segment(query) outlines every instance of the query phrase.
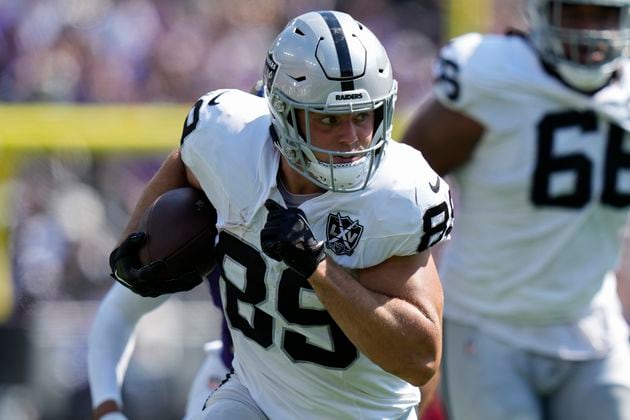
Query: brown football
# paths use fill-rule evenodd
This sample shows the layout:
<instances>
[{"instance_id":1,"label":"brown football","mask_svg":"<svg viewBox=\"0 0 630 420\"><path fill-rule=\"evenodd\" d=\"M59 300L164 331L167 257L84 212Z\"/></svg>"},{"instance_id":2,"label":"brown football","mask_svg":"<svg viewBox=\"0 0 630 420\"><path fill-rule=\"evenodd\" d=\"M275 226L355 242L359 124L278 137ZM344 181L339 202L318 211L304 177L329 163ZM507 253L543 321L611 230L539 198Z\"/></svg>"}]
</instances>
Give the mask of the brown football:
<instances>
[{"instance_id":1,"label":"brown football","mask_svg":"<svg viewBox=\"0 0 630 420\"><path fill-rule=\"evenodd\" d=\"M214 247L217 233L216 224L217 216L216 211L202 190L189 187L184 187L168 191L156 199L154 203L147 209L140 223L139 230L147 233L147 240L140 250L140 259L143 265L159 260L163 260L170 275L174 278L182 274L194 271L203 276L213 269L215 264Z\"/></svg>"}]
</instances>

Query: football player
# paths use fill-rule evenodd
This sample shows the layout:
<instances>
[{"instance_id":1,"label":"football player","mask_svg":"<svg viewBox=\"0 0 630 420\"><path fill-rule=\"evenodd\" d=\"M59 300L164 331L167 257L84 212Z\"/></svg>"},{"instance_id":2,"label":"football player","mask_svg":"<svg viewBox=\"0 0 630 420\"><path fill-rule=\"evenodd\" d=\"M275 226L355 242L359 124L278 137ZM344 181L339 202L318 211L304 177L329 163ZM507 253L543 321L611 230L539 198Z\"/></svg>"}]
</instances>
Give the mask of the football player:
<instances>
[{"instance_id":1,"label":"football player","mask_svg":"<svg viewBox=\"0 0 630 420\"><path fill-rule=\"evenodd\" d=\"M419 150L440 175L452 174L459 204L458 225L439 265L445 292L445 346L442 376L444 395L450 420L551 419L555 420L630 419L630 354L627 329L616 293L613 271L620 248L621 230L630 208L630 67L628 57L630 45L630 0L528 0L527 11L531 28L530 34L484 35L473 33L456 38L442 49L435 67L435 87L410 124L403 140Z\"/></svg>"},{"instance_id":2,"label":"football player","mask_svg":"<svg viewBox=\"0 0 630 420\"><path fill-rule=\"evenodd\" d=\"M215 251L221 274L221 289L224 312L234 340L234 372L209 398L200 419L332 418L337 419L378 418L415 419L420 387L433 377L440 363L442 291L430 248L449 236L452 224L452 208L448 187L413 148L390 141L396 87L387 53L369 29L346 14L334 11L307 12L291 21L273 43L267 54L264 75L264 99L238 90L219 90L206 94L195 104L185 123L181 148L171 153L143 193L125 233L133 233L146 206L167 189L188 184L202 188L217 210L219 235ZM132 265L133 247L126 246L129 256L114 259L111 266L125 286L142 291L149 282L156 291L163 283L168 293L177 279L166 278L157 267ZM143 235L132 235L124 242L137 241ZM192 287L187 279L181 288Z\"/></svg>"},{"instance_id":3,"label":"football player","mask_svg":"<svg viewBox=\"0 0 630 420\"><path fill-rule=\"evenodd\" d=\"M99 306L91 327L88 342L88 374L93 410L93 420L126 420L122 399L122 385L131 355L135 346L135 328L142 317L160 306L167 300L167 296L151 299L136 295L120 285L115 284L106 295ZM204 402L230 371L233 357L232 341L224 316L221 323L221 340L212 341L204 345L205 359L196 374L188 394L184 419L197 412L203 407ZM214 270L207 276L211 298L215 306L222 308L218 279L219 275L218 270ZM264 96L262 79L251 85L249 92L260 97Z\"/></svg>"}]
</instances>

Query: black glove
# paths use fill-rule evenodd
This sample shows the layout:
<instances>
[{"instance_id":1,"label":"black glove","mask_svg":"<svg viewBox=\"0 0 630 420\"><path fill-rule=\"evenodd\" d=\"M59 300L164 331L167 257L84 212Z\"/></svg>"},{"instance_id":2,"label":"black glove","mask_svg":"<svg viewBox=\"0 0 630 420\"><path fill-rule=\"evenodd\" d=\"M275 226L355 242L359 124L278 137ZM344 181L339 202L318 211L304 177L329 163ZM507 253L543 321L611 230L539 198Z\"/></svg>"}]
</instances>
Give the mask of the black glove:
<instances>
[{"instance_id":1,"label":"black glove","mask_svg":"<svg viewBox=\"0 0 630 420\"><path fill-rule=\"evenodd\" d=\"M109 261L112 277L121 284L136 293L144 297L155 297L165 294L190 290L202 282L203 278L197 272L190 272L175 276L169 272L167 265L161 259L142 266L139 257L139 250L147 239L145 232L133 232L110 254Z\"/></svg>"},{"instance_id":2,"label":"black glove","mask_svg":"<svg viewBox=\"0 0 630 420\"><path fill-rule=\"evenodd\" d=\"M303 211L298 208L284 208L274 201L269 199L265 202L265 206L269 212L266 223L261 232L261 244L263 252L277 261L283 261L292 269L306 278L311 276L320 262L325 259L324 244L323 240L318 242L314 235Z\"/></svg>"}]
</instances>

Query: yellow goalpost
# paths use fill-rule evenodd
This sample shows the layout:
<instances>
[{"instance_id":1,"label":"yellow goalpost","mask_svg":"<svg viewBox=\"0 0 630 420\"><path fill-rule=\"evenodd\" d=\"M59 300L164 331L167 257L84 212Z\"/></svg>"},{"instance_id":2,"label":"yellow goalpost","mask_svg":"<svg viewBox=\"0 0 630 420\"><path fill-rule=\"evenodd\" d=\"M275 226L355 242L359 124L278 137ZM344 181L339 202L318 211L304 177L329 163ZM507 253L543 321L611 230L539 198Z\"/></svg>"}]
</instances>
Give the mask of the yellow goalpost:
<instances>
[{"instance_id":1,"label":"yellow goalpost","mask_svg":"<svg viewBox=\"0 0 630 420\"><path fill-rule=\"evenodd\" d=\"M12 179L26 153L31 152L46 152L78 149L88 149L93 152L122 152L142 154L162 150L167 151L178 145L184 120L190 106L174 104L112 105L80 104L5 104L0 105L0 218L0 324L11 315L13 308L13 289L10 265L9 232L10 224L13 217L9 203L12 192Z\"/></svg>"},{"instance_id":2,"label":"yellow goalpost","mask_svg":"<svg viewBox=\"0 0 630 420\"><path fill-rule=\"evenodd\" d=\"M493 0L449 0L446 2L446 9L443 14L444 24L444 40L448 40L456 36L461 35L467 32L484 32L489 29L492 12Z\"/></svg>"}]
</instances>

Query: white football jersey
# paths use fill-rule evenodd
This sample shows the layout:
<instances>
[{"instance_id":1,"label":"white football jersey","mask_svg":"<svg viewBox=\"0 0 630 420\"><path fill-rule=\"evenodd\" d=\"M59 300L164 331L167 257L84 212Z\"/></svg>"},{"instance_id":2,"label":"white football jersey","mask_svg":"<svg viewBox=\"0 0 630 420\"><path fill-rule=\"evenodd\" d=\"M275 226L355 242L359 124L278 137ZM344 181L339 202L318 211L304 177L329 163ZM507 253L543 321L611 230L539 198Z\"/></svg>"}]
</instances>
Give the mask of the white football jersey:
<instances>
[{"instance_id":1,"label":"white football jersey","mask_svg":"<svg viewBox=\"0 0 630 420\"><path fill-rule=\"evenodd\" d=\"M235 90L210 92L198 102L188 117L182 149L182 159L198 178L204 190L217 210L219 237L216 249L217 261L222 269L222 295L225 314L233 336L235 353L234 369L266 415L275 419L319 419L396 418L419 402L419 390L401 379L384 371L357 350L326 311L307 281L282 263L269 258L261 251L260 234L268 215L263 203L269 198L284 203L276 184L280 156L269 135L270 119L266 100ZM336 193L328 191L299 205L306 215L317 238L325 240L327 254L347 269L359 269L376 265L393 256L413 255L448 237L452 224L452 207L448 186L430 168L419 152L405 145L390 141L385 149L381 163L368 187L356 193Z\"/></svg>"},{"instance_id":2,"label":"white football jersey","mask_svg":"<svg viewBox=\"0 0 630 420\"><path fill-rule=\"evenodd\" d=\"M468 163L452 174L460 187L458 223L440 269L445 291L445 316L498 320L524 326L570 323L587 315L602 287L606 273L614 267L619 250L621 230L630 205L630 67L627 63L619 78L592 96L581 94L569 88L543 68L533 48L523 36L469 34L455 39L443 49L436 65L436 96L446 106L471 117L485 126L485 132Z\"/></svg>"}]
</instances>

